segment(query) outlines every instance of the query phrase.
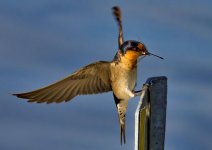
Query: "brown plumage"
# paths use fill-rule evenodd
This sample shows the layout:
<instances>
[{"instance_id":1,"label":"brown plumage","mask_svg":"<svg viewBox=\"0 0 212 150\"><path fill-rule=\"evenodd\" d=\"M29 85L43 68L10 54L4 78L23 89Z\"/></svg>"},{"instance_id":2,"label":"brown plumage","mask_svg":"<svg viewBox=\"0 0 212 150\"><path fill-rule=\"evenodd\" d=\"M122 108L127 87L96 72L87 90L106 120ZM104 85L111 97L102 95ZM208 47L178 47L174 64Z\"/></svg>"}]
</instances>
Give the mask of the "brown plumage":
<instances>
[{"instance_id":1,"label":"brown plumage","mask_svg":"<svg viewBox=\"0 0 212 150\"><path fill-rule=\"evenodd\" d=\"M100 61L86 66L80 69L69 76L55 83L45 87L29 92L22 93L16 94L12 94L20 98L28 99L28 102L47 103L54 103L66 102L72 99L76 96L79 95L94 94L112 91L117 109L119 120L120 126L120 130L121 144L124 140L124 144L126 142L125 123L125 117L127 109L129 99L137 96L139 92L134 91L136 85L137 79L137 60L140 56L153 55L162 58L156 55L149 53L146 48L145 45L140 42L135 41L131 40L123 42L121 11L119 7L115 6L113 9L113 13L118 23L119 28L119 32L118 41L119 47L118 51L115 56L113 61L109 62L105 61Z\"/></svg>"},{"instance_id":2,"label":"brown plumage","mask_svg":"<svg viewBox=\"0 0 212 150\"><path fill-rule=\"evenodd\" d=\"M65 101L67 102L73 98L78 95L93 94L94 94L111 91L111 87L109 79L110 75L110 69L109 67L110 63L105 61L101 61L94 63L80 69L69 76L55 83L40 89L33 91L24 93L16 94L12 94L20 98L28 99L29 102L45 103L52 103L54 102L59 103Z\"/></svg>"},{"instance_id":3,"label":"brown plumage","mask_svg":"<svg viewBox=\"0 0 212 150\"><path fill-rule=\"evenodd\" d=\"M118 42L119 46L119 51L121 49L121 45L122 45L124 40L123 37L122 25L121 10L118 6L114 6L113 9L112 7L113 13L118 24L119 30Z\"/></svg>"}]
</instances>

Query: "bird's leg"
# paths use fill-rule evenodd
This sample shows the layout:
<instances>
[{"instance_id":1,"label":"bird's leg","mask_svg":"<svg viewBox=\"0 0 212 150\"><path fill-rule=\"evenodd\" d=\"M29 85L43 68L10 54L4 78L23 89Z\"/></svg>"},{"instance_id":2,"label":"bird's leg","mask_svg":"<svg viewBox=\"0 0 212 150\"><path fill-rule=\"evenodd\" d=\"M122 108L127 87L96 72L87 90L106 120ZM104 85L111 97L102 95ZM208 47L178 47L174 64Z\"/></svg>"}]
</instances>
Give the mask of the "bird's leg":
<instances>
[{"instance_id":1,"label":"bird's leg","mask_svg":"<svg viewBox=\"0 0 212 150\"><path fill-rule=\"evenodd\" d=\"M134 92L129 89L130 88L125 88L125 92L132 98L136 96L135 95Z\"/></svg>"},{"instance_id":2,"label":"bird's leg","mask_svg":"<svg viewBox=\"0 0 212 150\"><path fill-rule=\"evenodd\" d=\"M149 84L143 84L143 86L141 90L135 91L134 90L132 91L135 97L136 96L141 96L145 93L144 92L148 90L149 86Z\"/></svg>"},{"instance_id":3,"label":"bird's leg","mask_svg":"<svg viewBox=\"0 0 212 150\"><path fill-rule=\"evenodd\" d=\"M140 96L142 92L142 90L137 90L139 91L133 91L134 95L136 96Z\"/></svg>"},{"instance_id":4,"label":"bird's leg","mask_svg":"<svg viewBox=\"0 0 212 150\"><path fill-rule=\"evenodd\" d=\"M136 91L132 90L134 91L132 91L127 88L125 90L127 94L128 92L128 95L132 98L138 96L140 96L142 92L142 90Z\"/></svg>"}]
</instances>

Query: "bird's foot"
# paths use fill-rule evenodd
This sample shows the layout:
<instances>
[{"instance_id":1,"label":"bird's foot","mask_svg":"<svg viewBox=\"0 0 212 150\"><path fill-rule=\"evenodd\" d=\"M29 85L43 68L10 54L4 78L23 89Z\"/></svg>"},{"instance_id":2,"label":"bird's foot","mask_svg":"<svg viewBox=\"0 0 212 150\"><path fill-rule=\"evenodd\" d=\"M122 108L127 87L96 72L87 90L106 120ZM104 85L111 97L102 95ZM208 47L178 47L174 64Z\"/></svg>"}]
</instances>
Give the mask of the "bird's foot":
<instances>
[{"instance_id":1,"label":"bird's foot","mask_svg":"<svg viewBox=\"0 0 212 150\"><path fill-rule=\"evenodd\" d=\"M137 96L141 96L142 90L138 90L140 91L133 91L134 95L134 97Z\"/></svg>"},{"instance_id":2,"label":"bird's foot","mask_svg":"<svg viewBox=\"0 0 212 150\"><path fill-rule=\"evenodd\" d=\"M137 96L141 96L142 92L142 90L136 91L132 90L134 91L132 91L127 88L126 87L126 91L131 98L133 98Z\"/></svg>"}]
</instances>

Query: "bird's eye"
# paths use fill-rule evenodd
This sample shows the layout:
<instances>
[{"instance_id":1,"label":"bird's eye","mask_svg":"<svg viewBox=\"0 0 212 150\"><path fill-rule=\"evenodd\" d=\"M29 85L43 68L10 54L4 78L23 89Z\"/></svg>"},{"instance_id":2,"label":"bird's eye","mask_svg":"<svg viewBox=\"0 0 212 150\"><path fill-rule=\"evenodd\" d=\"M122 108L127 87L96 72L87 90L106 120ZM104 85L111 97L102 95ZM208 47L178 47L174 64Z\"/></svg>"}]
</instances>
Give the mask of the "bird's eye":
<instances>
[{"instance_id":1,"label":"bird's eye","mask_svg":"<svg viewBox=\"0 0 212 150\"><path fill-rule=\"evenodd\" d=\"M136 50L136 47L132 47L133 50Z\"/></svg>"},{"instance_id":2,"label":"bird's eye","mask_svg":"<svg viewBox=\"0 0 212 150\"><path fill-rule=\"evenodd\" d=\"M142 51L142 54L145 55L147 53L144 51Z\"/></svg>"}]
</instances>

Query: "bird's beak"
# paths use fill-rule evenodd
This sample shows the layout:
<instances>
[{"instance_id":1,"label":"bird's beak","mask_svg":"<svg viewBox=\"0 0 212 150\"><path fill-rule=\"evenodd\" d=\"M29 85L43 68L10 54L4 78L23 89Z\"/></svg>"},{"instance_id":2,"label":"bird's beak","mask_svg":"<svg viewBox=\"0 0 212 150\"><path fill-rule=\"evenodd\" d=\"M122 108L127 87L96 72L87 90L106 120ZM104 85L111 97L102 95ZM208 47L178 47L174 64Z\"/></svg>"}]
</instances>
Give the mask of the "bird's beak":
<instances>
[{"instance_id":1,"label":"bird's beak","mask_svg":"<svg viewBox=\"0 0 212 150\"><path fill-rule=\"evenodd\" d=\"M153 54L149 52L148 51L147 55L151 55L157 57L161 59L165 59L164 58L157 55Z\"/></svg>"}]
</instances>

